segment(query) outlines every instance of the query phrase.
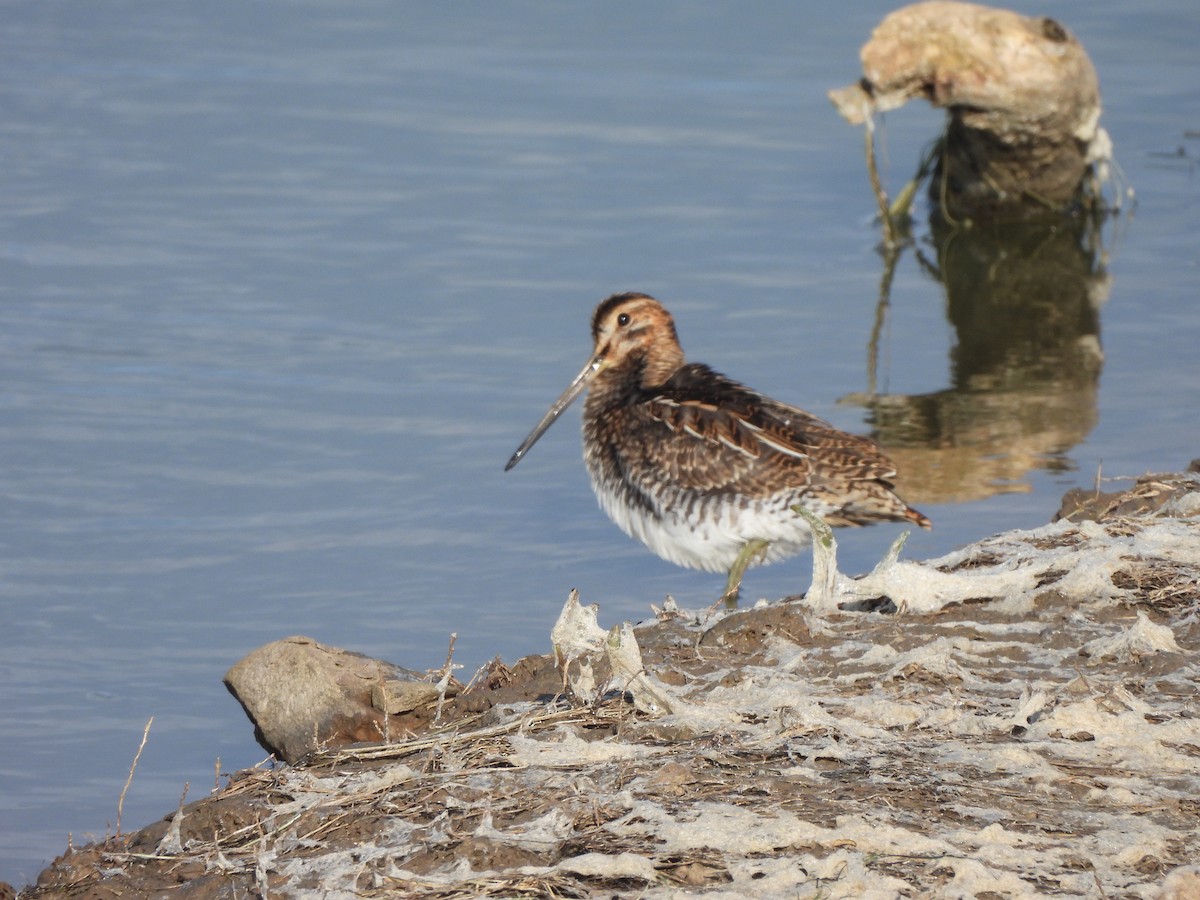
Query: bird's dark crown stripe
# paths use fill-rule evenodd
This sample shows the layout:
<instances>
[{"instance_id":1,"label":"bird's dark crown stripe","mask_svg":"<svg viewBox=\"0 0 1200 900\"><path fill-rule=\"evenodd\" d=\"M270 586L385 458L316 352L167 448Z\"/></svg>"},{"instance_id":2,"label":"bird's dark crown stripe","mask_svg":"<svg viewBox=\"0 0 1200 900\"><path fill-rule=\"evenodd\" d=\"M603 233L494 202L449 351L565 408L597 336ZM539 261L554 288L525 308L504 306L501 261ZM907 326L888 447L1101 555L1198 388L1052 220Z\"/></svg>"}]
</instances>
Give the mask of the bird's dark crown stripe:
<instances>
[{"instance_id":1,"label":"bird's dark crown stripe","mask_svg":"<svg viewBox=\"0 0 1200 900\"><path fill-rule=\"evenodd\" d=\"M602 301L595 310L591 323L593 336L597 335L601 321L605 320L614 308L629 301L637 299L653 299L648 295L638 292L625 292L614 294Z\"/></svg>"}]
</instances>

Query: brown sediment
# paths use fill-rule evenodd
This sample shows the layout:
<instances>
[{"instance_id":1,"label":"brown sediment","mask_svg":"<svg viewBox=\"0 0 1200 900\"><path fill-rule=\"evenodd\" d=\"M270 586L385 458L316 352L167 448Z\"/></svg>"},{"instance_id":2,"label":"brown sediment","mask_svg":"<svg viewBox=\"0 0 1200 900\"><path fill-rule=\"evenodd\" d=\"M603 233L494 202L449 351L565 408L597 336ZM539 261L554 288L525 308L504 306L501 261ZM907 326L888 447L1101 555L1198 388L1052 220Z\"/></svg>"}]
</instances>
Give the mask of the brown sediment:
<instances>
[{"instance_id":1,"label":"brown sediment","mask_svg":"<svg viewBox=\"0 0 1200 900\"><path fill-rule=\"evenodd\" d=\"M584 704L552 699L563 683L551 656L525 658L510 668L494 662L472 688L444 701L442 722L387 742L328 748L303 765L241 771L222 789L133 834L75 850L56 861L24 896L29 898L278 895L320 892L425 898L671 896L680 889L724 889L731 896L857 896L869 892L1142 896L1200 853L1195 821L1200 811L1200 739L1195 696L1195 663L1200 644L1200 475L1149 475L1115 497L1097 494L1058 524L988 538L929 565L966 580L1005 570L1022 573L1024 589L915 614L816 610L799 598L732 613L665 609L636 631L645 673L678 701L678 715L639 713L618 686Z\"/></svg>"}]
</instances>

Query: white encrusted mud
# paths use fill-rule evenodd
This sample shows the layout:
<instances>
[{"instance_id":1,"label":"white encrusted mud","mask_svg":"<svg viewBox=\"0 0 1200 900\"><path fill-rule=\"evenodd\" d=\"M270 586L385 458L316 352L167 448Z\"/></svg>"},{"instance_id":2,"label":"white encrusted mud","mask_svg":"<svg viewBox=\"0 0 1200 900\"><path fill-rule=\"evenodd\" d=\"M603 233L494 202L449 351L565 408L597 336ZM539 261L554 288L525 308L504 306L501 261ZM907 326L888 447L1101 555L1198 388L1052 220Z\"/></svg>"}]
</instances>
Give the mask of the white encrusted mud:
<instances>
[{"instance_id":1,"label":"white encrusted mud","mask_svg":"<svg viewBox=\"0 0 1200 900\"><path fill-rule=\"evenodd\" d=\"M1144 515L1055 524L993 537L925 564L889 559L863 580L846 579L829 555L815 595L731 613L666 607L647 625L604 632L591 611L573 599L554 635L567 676L550 679L562 695L498 705L409 740L332 751L309 766L245 772L224 791L143 832L130 844L96 851L106 884L144 884L148 868L186 876L193 897L207 878L218 896L235 889L265 896L548 897L1106 897L1188 896L1200 879L1188 865L1200 858L1200 523L1200 477L1183 474L1171 482L1172 499ZM644 668L630 674L634 650Z\"/></svg>"}]
</instances>

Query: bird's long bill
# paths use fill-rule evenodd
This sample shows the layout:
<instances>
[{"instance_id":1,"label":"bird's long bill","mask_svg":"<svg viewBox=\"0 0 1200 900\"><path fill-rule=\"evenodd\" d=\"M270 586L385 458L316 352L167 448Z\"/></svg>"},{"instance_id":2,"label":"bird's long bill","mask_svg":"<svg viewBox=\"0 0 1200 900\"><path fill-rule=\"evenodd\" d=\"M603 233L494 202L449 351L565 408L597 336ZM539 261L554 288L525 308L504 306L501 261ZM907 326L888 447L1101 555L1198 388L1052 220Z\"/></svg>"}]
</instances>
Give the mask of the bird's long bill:
<instances>
[{"instance_id":1,"label":"bird's long bill","mask_svg":"<svg viewBox=\"0 0 1200 900\"><path fill-rule=\"evenodd\" d=\"M552 405L537 425L516 450L505 467L505 471L511 470L524 456L527 452L583 390L600 369L604 360L603 356L597 355L591 358L562 394Z\"/></svg>"}]
</instances>

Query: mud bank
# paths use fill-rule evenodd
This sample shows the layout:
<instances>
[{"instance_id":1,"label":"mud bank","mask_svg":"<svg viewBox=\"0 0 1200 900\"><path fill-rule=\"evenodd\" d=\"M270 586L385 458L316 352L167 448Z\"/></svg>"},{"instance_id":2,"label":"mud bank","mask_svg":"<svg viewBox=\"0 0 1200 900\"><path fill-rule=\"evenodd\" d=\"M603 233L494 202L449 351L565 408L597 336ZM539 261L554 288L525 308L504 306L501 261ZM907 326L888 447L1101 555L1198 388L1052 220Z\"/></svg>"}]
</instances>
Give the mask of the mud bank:
<instances>
[{"instance_id":1,"label":"mud bank","mask_svg":"<svg viewBox=\"0 0 1200 900\"><path fill-rule=\"evenodd\" d=\"M1200 473L1147 476L1123 492L1069 495L1059 521L1030 530L1000 534L924 564L889 560L866 580L821 571L808 595L731 613L667 608L633 630L650 692L638 699L610 684L601 650L594 656L595 697L584 705L559 696L563 678L549 655L493 668L476 686L445 703L437 726L430 713L392 740L324 750L301 765L239 771L224 788L135 833L62 855L22 896L41 898L300 896L511 897L665 897L1064 896L1143 897L1200 896L1200 800Z\"/></svg>"}]
</instances>

